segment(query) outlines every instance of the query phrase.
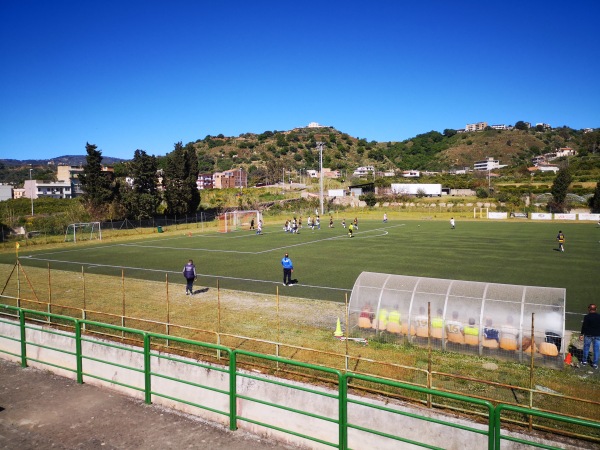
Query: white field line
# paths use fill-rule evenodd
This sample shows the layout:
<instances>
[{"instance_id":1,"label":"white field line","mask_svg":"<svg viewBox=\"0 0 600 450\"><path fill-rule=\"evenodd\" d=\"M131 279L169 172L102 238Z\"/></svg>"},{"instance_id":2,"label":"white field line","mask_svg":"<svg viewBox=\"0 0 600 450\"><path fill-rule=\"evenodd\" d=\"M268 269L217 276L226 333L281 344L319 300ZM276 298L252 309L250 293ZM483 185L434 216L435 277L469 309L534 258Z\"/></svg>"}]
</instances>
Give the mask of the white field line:
<instances>
[{"instance_id":1,"label":"white field line","mask_svg":"<svg viewBox=\"0 0 600 450\"><path fill-rule=\"evenodd\" d=\"M181 271L175 271L143 268L139 267L102 264L90 264L82 262L73 261L51 260L53 259L38 258L30 256L28 259L49 262L54 262L66 264L71 264L83 266L87 266L87 268L92 268L96 267L118 269L122 269L143 271L159 273L177 274L181 275ZM207 274L197 274L201 277L249 282L264 283L280 285L282 281L260 280L256 279L232 277ZM300 284L297 286L320 289L324 289L340 291L350 292L350 289L338 288L323 286Z\"/></svg>"},{"instance_id":2,"label":"white field line","mask_svg":"<svg viewBox=\"0 0 600 450\"><path fill-rule=\"evenodd\" d=\"M73 261L68 261L57 259L45 258L45 256L82 251L92 250L99 247L91 247L84 249L74 249L40 254L36 255L22 256L21 259L29 259L39 261L60 263L67 264L74 264L90 268L95 267L102 267L116 269L123 269L144 271L162 273L179 274L179 271L172 271L160 269L151 269L139 267L117 265L113 265ZM161 250L194 251L215 252L245 254L260 254L272 252L294 247L313 244L338 239L348 239L347 233L340 235L311 241L273 248L257 252L249 252L229 250L201 249L191 249L187 247L170 247L132 244L110 244L100 248L124 246L161 249ZM374 229L363 232L356 232L353 239L366 239L384 236L388 234L387 229L401 227L405 226L405 224L398 224ZM274 281L232 277L204 274L198 274L204 277L263 283L279 284L279 282ZM324 286L308 285L302 284L301 286L310 288L335 290L342 291L350 291L347 289L335 288ZM184 239L190 237L170 237L165 240ZM239 237L251 237L255 236L253 233Z\"/></svg>"}]
</instances>

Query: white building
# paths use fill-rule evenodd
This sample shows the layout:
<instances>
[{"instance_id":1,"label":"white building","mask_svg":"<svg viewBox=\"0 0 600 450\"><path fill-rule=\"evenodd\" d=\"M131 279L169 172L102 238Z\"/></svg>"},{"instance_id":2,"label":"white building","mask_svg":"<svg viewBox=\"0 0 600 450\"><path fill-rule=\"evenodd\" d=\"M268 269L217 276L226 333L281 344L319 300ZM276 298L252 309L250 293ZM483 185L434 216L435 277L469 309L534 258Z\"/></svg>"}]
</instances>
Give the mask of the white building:
<instances>
[{"instance_id":1,"label":"white building","mask_svg":"<svg viewBox=\"0 0 600 450\"><path fill-rule=\"evenodd\" d=\"M67 199L72 198L72 187L70 181L46 182L35 180L25 180L23 196L27 198L31 198L36 199L42 197L47 197Z\"/></svg>"},{"instance_id":2,"label":"white building","mask_svg":"<svg viewBox=\"0 0 600 450\"><path fill-rule=\"evenodd\" d=\"M466 133L467 132L478 131L484 131L487 126L487 122L478 122L480 123L471 124L467 124L465 128Z\"/></svg>"},{"instance_id":3,"label":"white building","mask_svg":"<svg viewBox=\"0 0 600 450\"><path fill-rule=\"evenodd\" d=\"M416 170L408 170L402 172L402 177L407 178L419 178L420 176L420 171Z\"/></svg>"},{"instance_id":4,"label":"white building","mask_svg":"<svg viewBox=\"0 0 600 450\"><path fill-rule=\"evenodd\" d=\"M492 157L487 157L487 159L482 161L478 161L474 163L474 171L488 171L502 168L508 165L501 165L499 161L500 160L496 160Z\"/></svg>"},{"instance_id":5,"label":"white building","mask_svg":"<svg viewBox=\"0 0 600 450\"><path fill-rule=\"evenodd\" d=\"M374 168L373 166L364 166L362 167L358 167L353 173L354 176L359 176L357 177L366 176L370 173L373 173L375 169Z\"/></svg>"},{"instance_id":6,"label":"white building","mask_svg":"<svg viewBox=\"0 0 600 450\"><path fill-rule=\"evenodd\" d=\"M13 189L12 185L4 184L0 184L0 201L8 200L13 198Z\"/></svg>"}]
</instances>

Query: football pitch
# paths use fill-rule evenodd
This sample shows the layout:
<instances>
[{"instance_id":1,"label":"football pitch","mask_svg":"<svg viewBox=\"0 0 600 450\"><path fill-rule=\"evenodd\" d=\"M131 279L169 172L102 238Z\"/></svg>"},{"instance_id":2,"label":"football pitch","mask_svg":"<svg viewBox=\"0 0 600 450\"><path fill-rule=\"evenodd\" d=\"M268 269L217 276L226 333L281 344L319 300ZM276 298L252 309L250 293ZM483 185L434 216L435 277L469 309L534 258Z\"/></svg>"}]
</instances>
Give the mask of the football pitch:
<instances>
[{"instance_id":1,"label":"football pitch","mask_svg":"<svg viewBox=\"0 0 600 450\"><path fill-rule=\"evenodd\" d=\"M198 286L216 287L218 279L220 288L275 294L277 286L281 294L343 302L350 293L357 277L363 271L498 283L567 288L567 329L578 330L587 303L600 301L600 227L591 223L566 223L486 221L458 221L455 229L451 229L448 221L414 220L371 221L363 220L351 239L338 220L332 229L325 224L313 231L305 226L298 234L285 233L280 225L266 224L262 236L246 230L223 234L211 231L191 234L168 231L139 239L70 244L52 249L28 249L21 246L20 259L23 266L45 267L49 264L54 269L121 276L122 269L127 277L164 281L167 273L170 283L185 284L180 271L188 259L193 259L198 271ZM294 264L293 278L299 283L291 288L282 285L281 258L287 251ZM556 238L559 228L566 235L565 253L558 252ZM2 254L0 263L14 264L14 255Z\"/></svg>"}]
</instances>

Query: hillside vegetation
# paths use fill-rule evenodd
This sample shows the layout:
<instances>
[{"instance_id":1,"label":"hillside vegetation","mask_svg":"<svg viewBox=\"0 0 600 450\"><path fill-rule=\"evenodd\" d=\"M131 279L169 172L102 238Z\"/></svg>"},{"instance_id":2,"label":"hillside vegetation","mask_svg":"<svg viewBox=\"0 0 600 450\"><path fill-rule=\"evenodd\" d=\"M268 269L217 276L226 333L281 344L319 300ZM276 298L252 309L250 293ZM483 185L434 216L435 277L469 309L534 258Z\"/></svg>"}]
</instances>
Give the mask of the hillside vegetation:
<instances>
[{"instance_id":1,"label":"hillside vegetation","mask_svg":"<svg viewBox=\"0 0 600 450\"><path fill-rule=\"evenodd\" d=\"M406 170L412 169L438 171L469 167L475 162L490 156L509 166L503 173L525 174L532 157L564 147L570 147L578 151L579 157L596 156L600 150L600 132L585 133L565 127L559 129L540 131L535 129L523 130L490 130L458 134L451 130L445 130L444 134L436 131L431 131L401 142L379 142L356 138L332 128L302 128L289 131L267 131L261 134L243 134L237 137L209 136L188 145L193 145L198 154L200 171L209 172L243 166L250 173L252 182L275 182L281 180L283 170L299 173L305 169L319 169L319 153L316 142L323 142L323 166L335 170L340 170L344 176L349 177L357 166L371 165L380 171L393 169ZM596 176L600 171L594 170Z\"/></svg>"}]
</instances>

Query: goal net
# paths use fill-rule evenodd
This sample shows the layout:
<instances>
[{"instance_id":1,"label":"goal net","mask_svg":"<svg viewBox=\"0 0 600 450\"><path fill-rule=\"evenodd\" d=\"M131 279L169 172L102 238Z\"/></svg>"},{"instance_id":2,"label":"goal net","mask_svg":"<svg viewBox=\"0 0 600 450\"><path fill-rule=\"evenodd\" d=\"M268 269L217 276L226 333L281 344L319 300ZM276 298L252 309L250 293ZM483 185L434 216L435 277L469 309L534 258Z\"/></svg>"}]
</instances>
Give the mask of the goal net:
<instances>
[{"instance_id":1,"label":"goal net","mask_svg":"<svg viewBox=\"0 0 600 450\"><path fill-rule=\"evenodd\" d=\"M65 234L65 242L75 242L83 240L92 240L96 239L101 240L102 236L100 222L91 222L87 223L74 223L68 225Z\"/></svg>"},{"instance_id":2,"label":"goal net","mask_svg":"<svg viewBox=\"0 0 600 450\"><path fill-rule=\"evenodd\" d=\"M249 210L247 211L232 211L222 214L219 218L219 231L224 233L236 231L244 229L248 230L251 229L256 229L258 222L261 218L261 213L257 210Z\"/></svg>"}]
</instances>

